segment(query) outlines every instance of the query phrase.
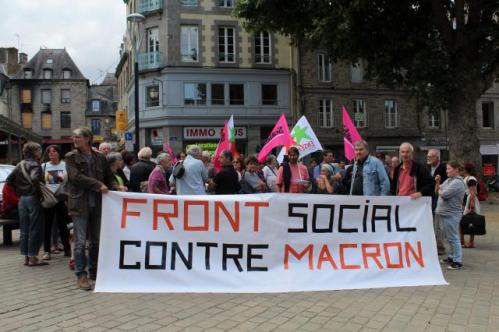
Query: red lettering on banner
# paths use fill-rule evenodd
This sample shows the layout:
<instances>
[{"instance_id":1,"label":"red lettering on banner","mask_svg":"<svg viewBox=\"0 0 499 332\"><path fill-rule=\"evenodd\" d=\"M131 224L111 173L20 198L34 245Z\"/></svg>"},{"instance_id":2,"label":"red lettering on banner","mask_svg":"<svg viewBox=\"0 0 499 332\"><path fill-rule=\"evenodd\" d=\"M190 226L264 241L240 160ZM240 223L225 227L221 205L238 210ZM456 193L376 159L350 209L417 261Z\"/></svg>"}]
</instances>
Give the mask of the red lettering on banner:
<instances>
[{"instance_id":1,"label":"red lettering on banner","mask_svg":"<svg viewBox=\"0 0 499 332\"><path fill-rule=\"evenodd\" d=\"M389 243L385 243L383 244L386 262L387 268L402 268L403 266L402 246L400 242L391 242ZM393 247L397 248L399 261L398 264L393 264L391 259L389 250L387 250L391 247Z\"/></svg>"},{"instance_id":2,"label":"red lettering on banner","mask_svg":"<svg viewBox=\"0 0 499 332\"><path fill-rule=\"evenodd\" d=\"M345 261L345 252L344 254L345 249L350 248L355 248L359 247L355 244L349 243L351 244L341 244L339 245L340 253L340 264L342 269L360 269L360 265L352 264L346 264Z\"/></svg>"},{"instance_id":3,"label":"red lettering on banner","mask_svg":"<svg viewBox=\"0 0 499 332\"><path fill-rule=\"evenodd\" d=\"M252 207L254 207L254 225L253 230L256 232L260 231L259 230L259 209L262 207L269 207L270 204L267 202L247 202L246 201L245 206Z\"/></svg>"},{"instance_id":4,"label":"red lettering on banner","mask_svg":"<svg viewBox=\"0 0 499 332\"><path fill-rule=\"evenodd\" d=\"M383 266L380 261L379 258L381 254L380 245L377 243L363 243L361 247L362 249L362 254L363 258L364 268L368 269L369 268L368 263L368 258L370 258L375 262L379 269L383 269ZM369 247L370 248L374 248L376 250L373 252L368 252Z\"/></svg>"},{"instance_id":5,"label":"red lettering on banner","mask_svg":"<svg viewBox=\"0 0 499 332\"><path fill-rule=\"evenodd\" d=\"M208 231L209 229L209 202L207 201L193 201L187 200L185 201L184 202L184 230L187 231ZM192 206L197 206L195 205L199 205L203 206L203 221L203 225L199 226L193 226L189 225L189 207Z\"/></svg>"},{"instance_id":6,"label":"red lettering on banner","mask_svg":"<svg viewBox=\"0 0 499 332\"><path fill-rule=\"evenodd\" d=\"M405 252L406 262L408 267L411 267L411 262L409 258L409 252L411 252L415 260L420 266L420 267L424 267L425 265L424 259L422 251L422 246L421 241L417 241L418 256L416 253L413 247L407 241L405 244Z\"/></svg>"},{"instance_id":7,"label":"red lettering on banner","mask_svg":"<svg viewBox=\"0 0 499 332\"><path fill-rule=\"evenodd\" d=\"M147 203L147 199L124 198L123 201L122 209L121 228L126 228L126 222L127 216L134 216L139 217L140 215L140 211L128 211L128 205L129 203L134 204L145 204Z\"/></svg>"},{"instance_id":8,"label":"red lettering on banner","mask_svg":"<svg viewBox=\"0 0 499 332\"><path fill-rule=\"evenodd\" d=\"M329 262L331 265L333 269L337 270L338 268L334 260L331 255L327 245L323 245L320 252L318 261L317 265L317 269L321 269L322 267L322 263L325 262Z\"/></svg>"},{"instance_id":9,"label":"red lettering on banner","mask_svg":"<svg viewBox=\"0 0 499 332\"><path fill-rule=\"evenodd\" d=\"M175 229L170 219L171 218L178 218L178 201L174 200L159 200L155 199L153 202L153 230L158 230L158 221L159 217L163 218L169 230ZM158 206L164 204L173 205L173 212L164 212L158 211Z\"/></svg>"},{"instance_id":10,"label":"red lettering on banner","mask_svg":"<svg viewBox=\"0 0 499 332\"><path fill-rule=\"evenodd\" d=\"M234 218L227 209L223 202L215 201L214 207L215 211L215 225L214 227L216 232L220 231L219 230L220 222L220 210L222 210L224 215L225 215L230 224L232 228L235 232L239 232L240 225L239 202L235 202L234 205Z\"/></svg>"},{"instance_id":11,"label":"red lettering on banner","mask_svg":"<svg viewBox=\"0 0 499 332\"><path fill-rule=\"evenodd\" d=\"M304 250L298 253L298 252L293 249L289 244L285 244L284 262L284 266L285 270L289 270L289 254L293 255L293 256L299 260L300 260L306 255L308 255L308 268L313 271L313 245L309 244Z\"/></svg>"}]
</instances>

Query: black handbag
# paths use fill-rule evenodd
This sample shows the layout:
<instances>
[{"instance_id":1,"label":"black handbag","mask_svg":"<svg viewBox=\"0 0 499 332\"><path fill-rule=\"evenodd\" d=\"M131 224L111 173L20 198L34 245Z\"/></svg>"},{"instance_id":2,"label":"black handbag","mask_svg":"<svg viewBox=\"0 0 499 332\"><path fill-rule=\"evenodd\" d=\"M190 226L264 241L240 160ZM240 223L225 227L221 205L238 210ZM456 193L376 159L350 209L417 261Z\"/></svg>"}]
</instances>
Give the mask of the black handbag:
<instances>
[{"instance_id":1,"label":"black handbag","mask_svg":"<svg viewBox=\"0 0 499 332\"><path fill-rule=\"evenodd\" d=\"M485 216L473 213L468 213L470 214L463 215L460 223L462 234L469 235L486 235L486 225Z\"/></svg>"},{"instance_id":2,"label":"black handbag","mask_svg":"<svg viewBox=\"0 0 499 332\"><path fill-rule=\"evenodd\" d=\"M173 171L172 173L175 179L181 179L185 172L185 167L184 169L183 163L184 162L180 161L178 162L177 162L173 169Z\"/></svg>"}]
</instances>

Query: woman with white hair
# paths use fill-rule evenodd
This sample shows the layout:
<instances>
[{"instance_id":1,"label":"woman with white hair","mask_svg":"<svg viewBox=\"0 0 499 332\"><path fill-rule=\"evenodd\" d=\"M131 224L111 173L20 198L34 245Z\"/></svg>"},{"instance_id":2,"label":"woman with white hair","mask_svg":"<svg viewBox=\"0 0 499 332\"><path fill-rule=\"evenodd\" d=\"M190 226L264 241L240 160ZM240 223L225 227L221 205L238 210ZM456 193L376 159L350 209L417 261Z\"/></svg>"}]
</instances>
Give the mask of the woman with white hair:
<instances>
[{"instance_id":1,"label":"woman with white hair","mask_svg":"<svg viewBox=\"0 0 499 332\"><path fill-rule=\"evenodd\" d=\"M132 166L130 173L130 192L147 192L147 183L149 176L153 170L156 164L150 161L152 154L152 150L148 147L144 147L139 151L138 156L139 161Z\"/></svg>"},{"instance_id":2,"label":"woman with white hair","mask_svg":"<svg viewBox=\"0 0 499 332\"><path fill-rule=\"evenodd\" d=\"M275 190L276 183L277 179L278 167L278 163L275 155L271 154L266 158L266 164L263 169L263 175L267 186L271 192L274 192Z\"/></svg>"},{"instance_id":3,"label":"woman with white hair","mask_svg":"<svg viewBox=\"0 0 499 332\"><path fill-rule=\"evenodd\" d=\"M166 180L165 174L167 170L171 165L170 156L166 153L162 153L157 156L156 161L157 161L157 165L154 169L149 176L148 181L148 185L147 192L157 194L170 194L170 189Z\"/></svg>"}]
</instances>

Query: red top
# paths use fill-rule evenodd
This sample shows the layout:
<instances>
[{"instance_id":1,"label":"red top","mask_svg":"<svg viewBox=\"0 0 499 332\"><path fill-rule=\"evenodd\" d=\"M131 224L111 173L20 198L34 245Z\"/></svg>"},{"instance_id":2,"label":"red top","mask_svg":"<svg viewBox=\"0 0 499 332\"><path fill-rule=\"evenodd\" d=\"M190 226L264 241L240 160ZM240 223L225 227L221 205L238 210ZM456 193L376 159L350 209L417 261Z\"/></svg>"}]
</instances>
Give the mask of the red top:
<instances>
[{"instance_id":1,"label":"red top","mask_svg":"<svg viewBox=\"0 0 499 332\"><path fill-rule=\"evenodd\" d=\"M2 205L0 210L0 214L5 214L12 209L16 207L17 207L19 201L19 197L15 192L15 191L10 188L6 182L5 184L2 191Z\"/></svg>"},{"instance_id":2,"label":"red top","mask_svg":"<svg viewBox=\"0 0 499 332\"><path fill-rule=\"evenodd\" d=\"M412 161L406 168L405 165L400 166L399 175L398 191L397 195L400 196L408 196L416 192L415 178L414 177L410 175L412 167Z\"/></svg>"},{"instance_id":3,"label":"red top","mask_svg":"<svg viewBox=\"0 0 499 332\"><path fill-rule=\"evenodd\" d=\"M289 189L289 193L303 193L308 185L309 176L307 168L302 164L298 163L293 165L294 164L289 163L290 168L291 172L291 181ZM283 185L284 181L283 180L283 167L280 167L278 171L276 185Z\"/></svg>"}]
</instances>

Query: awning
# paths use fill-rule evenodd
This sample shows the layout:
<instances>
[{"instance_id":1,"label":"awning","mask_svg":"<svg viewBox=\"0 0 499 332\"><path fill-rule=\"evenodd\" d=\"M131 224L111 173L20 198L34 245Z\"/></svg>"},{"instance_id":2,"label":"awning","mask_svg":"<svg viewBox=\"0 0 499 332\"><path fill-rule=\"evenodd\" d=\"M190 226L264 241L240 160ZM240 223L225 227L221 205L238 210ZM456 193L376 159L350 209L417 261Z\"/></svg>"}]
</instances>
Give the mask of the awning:
<instances>
[{"instance_id":1,"label":"awning","mask_svg":"<svg viewBox=\"0 0 499 332\"><path fill-rule=\"evenodd\" d=\"M0 131L18 137L24 138L28 141L33 141L41 144L43 137L37 134L36 134L30 130L24 128L19 124L11 120L4 116L0 115Z\"/></svg>"},{"instance_id":2,"label":"awning","mask_svg":"<svg viewBox=\"0 0 499 332\"><path fill-rule=\"evenodd\" d=\"M499 155L499 144L495 145L480 145L480 154L483 155Z\"/></svg>"}]
</instances>

